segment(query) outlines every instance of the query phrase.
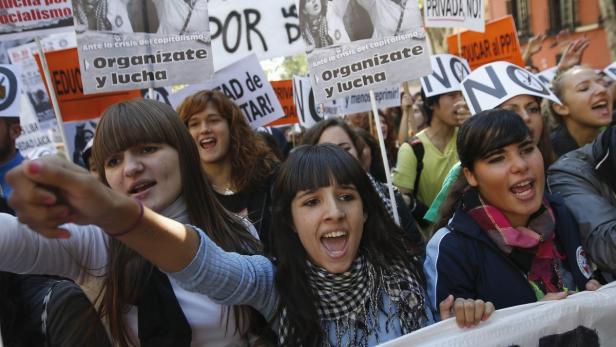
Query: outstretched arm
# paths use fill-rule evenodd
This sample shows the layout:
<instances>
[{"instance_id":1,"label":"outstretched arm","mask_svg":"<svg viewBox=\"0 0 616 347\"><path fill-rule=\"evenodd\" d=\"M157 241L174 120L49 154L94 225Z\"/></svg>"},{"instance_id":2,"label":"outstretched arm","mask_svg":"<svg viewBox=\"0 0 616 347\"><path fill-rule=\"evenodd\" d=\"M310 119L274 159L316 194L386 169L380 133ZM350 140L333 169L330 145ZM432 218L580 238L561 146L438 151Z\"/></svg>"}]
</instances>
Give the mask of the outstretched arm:
<instances>
[{"instance_id":1,"label":"outstretched arm","mask_svg":"<svg viewBox=\"0 0 616 347\"><path fill-rule=\"evenodd\" d=\"M41 234L50 238L70 238L69 231L61 228L61 224L72 223L87 225L93 224L100 227L111 236L130 230L117 238L163 270L171 272L180 270L187 266L195 256L199 242L199 238L195 231L171 219L162 216L144 207L142 215L140 204L125 195L114 191L99 182L85 170L63 159L56 157L48 157L34 161L26 161L7 174L7 181L15 188L8 202L15 210L20 221Z\"/></svg>"}]
</instances>

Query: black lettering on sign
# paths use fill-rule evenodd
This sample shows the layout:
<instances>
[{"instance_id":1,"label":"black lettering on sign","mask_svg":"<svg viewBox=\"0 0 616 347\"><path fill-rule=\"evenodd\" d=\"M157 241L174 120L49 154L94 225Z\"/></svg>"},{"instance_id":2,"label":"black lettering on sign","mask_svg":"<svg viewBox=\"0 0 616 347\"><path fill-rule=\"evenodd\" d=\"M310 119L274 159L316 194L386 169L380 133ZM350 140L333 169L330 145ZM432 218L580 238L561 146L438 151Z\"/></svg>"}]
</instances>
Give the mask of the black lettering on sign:
<instances>
[{"instance_id":1,"label":"black lettering on sign","mask_svg":"<svg viewBox=\"0 0 616 347\"><path fill-rule=\"evenodd\" d=\"M234 10L228 13L224 20L211 16L209 16L211 37L213 41L221 37L224 50L229 53L235 53L242 45L242 38L245 39L248 50L252 51L254 46L260 43L264 51L268 51L267 43L262 33L258 27L261 21L262 15L257 9L247 8L240 12ZM245 35L242 34L245 29Z\"/></svg>"},{"instance_id":2,"label":"black lettering on sign","mask_svg":"<svg viewBox=\"0 0 616 347\"><path fill-rule=\"evenodd\" d=\"M451 88L451 83L443 65L442 61L440 57L436 57L437 64L440 71L440 75L435 69L430 76L438 81L446 88ZM424 80L426 87L427 91L430 93L434 90L430 82L430 78L426 77Z\"/></svg>"},{"instance_id":3,"label":"black lettering on sign","mask_svg":"<svg viewBox=\"0 0 616 347\"><path fill-rule=\"evenodd\" d=\"M519 67L511 65L507 67L507 73L511 80L518 85L524 89L544 95L549 96L550 92L544 84L530 72Z\"/></svg>"},{"instance_id":4,"label":"black lettering on sign","mask_svg":"<svg viewBox=\"0 0 616 347\"><path fill-rule=\"evenodd\" d=\"M300 80L293 80L293 95L294 101L297 106L299 109L299 116L302 124L305 124L305 116L303 98L303 88L302 84Z\"/></svg>"},{"instance_id":5,"label":"black lettering on sign","mask_svg":"<svg viewBox=\"0 0 616 347\"><path fill-rule=\"evenodd\" d=\"M479 82L474 80L466 80L462 83L463 87L468 95L474 110L478 112L483 110L479 103L476 95L476 91L480 91L487 94L499 99L507 95L507 92L499 79L496 74L492 66L487 66L485 69L491 82L492 86L485 84Z\"/></svg>"},{"instance_id":6,"label":"black lettering on sign","mask_svg":"<svg viewBox=\"0 0 616 347\"><path fill-rule=\"evenodd\" d=\"M323 119L322 116L317 108L317 104L315 102L313 90L314 89L310 88L309 99L309 108L310 114L312 118L315 123L318 122Z\"/></svg>"},{"instance_id":7,"label":"black lettering on sign","mask_svg":"<svg viewBox=\"0 0 616 347\"><path fill-rule=\"evenodd\" d=\"M301 38L301 34L298 20L291 22L285 23L285 28L287 35L288 43L291 44ZM281 8L281 11L284 18L293 18L298 19L297 8L296 4L292 4L288 9L284 8Z\"/></svg>"},{"instance_id":8,"label":"black lettering on sign","mask_svg":"<svg viewBox=\"0 0 616 347\"><path fill-rule=\"evenodd\" d=\"M83 89L82 84L80 70L78 67L73 69L65 70L54 70L52 73L53 80L55 89L58 96L63 96L71 94L83 93Z\"/></svg>"},{"instance_id":9,"label":"black lettering on sign","mask_svg":"<svg viewBox=\"0 0 616 347\"><path fill-rule=\"evenodd\" d=\"M450 68L454 76L458 82L461 82L470 72L468 68L466 66L461 60L456 57L455 57L450 60Z\"/></svg>"},{"instance_id":10,"label":"black lettering on sign","mask_svg":"<svg viewBox=\"0 0 616 347\"><path fill-rule=\"evenodd\" d=\"M479 18L481 15L482 9L483 11L481 4L482 0L467 0L467 10L471 17L475 18Z\"/></svg>"}]
</instances>

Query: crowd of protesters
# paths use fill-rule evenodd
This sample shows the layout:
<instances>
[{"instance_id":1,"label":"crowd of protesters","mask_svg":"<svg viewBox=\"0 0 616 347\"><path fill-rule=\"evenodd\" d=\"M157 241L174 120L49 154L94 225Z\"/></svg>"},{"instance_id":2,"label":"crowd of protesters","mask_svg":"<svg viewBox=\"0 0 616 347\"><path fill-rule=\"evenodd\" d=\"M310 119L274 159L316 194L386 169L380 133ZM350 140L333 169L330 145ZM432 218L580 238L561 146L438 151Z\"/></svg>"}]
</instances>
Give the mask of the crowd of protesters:
<instances>
[{"instance_id":1,"label":"crowd of protesters","mask_svg":"<svg viewBox=\"0 0 616 347\"><path fill-rule=\"evenodd\" d=\"M583 39L573 42L562 58L550 87L560 102L545 100L535 94L513 93L499 104L472 115L459 85L444 93L401 93L401 107L323 120L286 140L279 128L260 132L251 129L238 106L222 92L204 90L187 97L175 111L164 103L142 99L121 102L108 108L100 118L94 138L82 152L87 170L56 156L26 161L14 146L20 131L17 119L0 118L0 186L2 190L0 226L0 329L6 346L135 346L374 346L454 316L460 328L470 328L489 318L494 310L544 300L565 300L570 292L594 290L616 278L616 137L614 81L579 63L588 42ZM395 186L392 201L386 181L390 175ZM377 133L382 131L385 152L382 156Z\"/></svg>"}]
</instances>

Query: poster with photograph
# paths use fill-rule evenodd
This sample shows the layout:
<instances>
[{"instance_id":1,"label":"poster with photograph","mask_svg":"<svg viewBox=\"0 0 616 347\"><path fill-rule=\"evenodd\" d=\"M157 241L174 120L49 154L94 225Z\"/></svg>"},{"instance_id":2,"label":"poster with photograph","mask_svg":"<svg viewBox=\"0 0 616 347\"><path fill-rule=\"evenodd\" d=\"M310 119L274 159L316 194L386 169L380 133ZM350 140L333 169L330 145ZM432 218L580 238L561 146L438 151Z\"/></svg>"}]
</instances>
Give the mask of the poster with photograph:
<instances>
[{"instance_id":1,"label":"poster with photograph","mask_svg":"<svg viewBox=\"0 0 616 347\"><path fill-rule=\"evenodd\" d=\"M298 13L296 0L269 0L265 1L243 0L209 0L209 9L210 29L213 47L214 63L215 69L218 70L252 53L256 54L259 60L295 55L304 51L304 43L301 38Z\"/></svg>"},{"instance_id":2,"label":"poster with photograph","mask_svg":"<svg viewBox=\"0 0 616 347\"><path fill-rule=\"evenodd\" d=\"M88 142L94 138L96 127L98 123L98 119L89 119L91 120L86 120L67 122L64 123L64 131L67 142L67 152L71 160L78 165L83 167L87 167L83 161L82 154L85 149Z\"/></svg>"},{"instance_id":3,"label":"poster with photograph","mask_svg":"<svg viewBox=\"0 0 616 347\"><path fill-rule=\"evenodd\" d=\"M71 1L67 0L21 0L7 1L0 1L0 39L5 40L49 34L54 32L71 30L73 23L73 17Z\"/></svg>"},{"instance_id":4,"label":"poster with photograph","mask_svg":"<svg viewBox=\"0 0 616 347\"><path fill-rule=\"evenodd\" d=\"M316 103L339 98L346 95L390 86L418 78L431 72L431 66L420 12L417 0L300 0L299 5L300 25L308 56L308 64L313 84Z\"/></svg>"},{"instance_id":5,"label":"poster with photograph","mask_svg":"<svg viewBox=\"0 0 616 347\"><path fill-rule=\"evenodd\" d=\"M161 87L176 84L192 84L201 83L213 77L213 63L209 28L207 0L73 0L74 16L84 94Z\"/></svg>"}]
</instances>

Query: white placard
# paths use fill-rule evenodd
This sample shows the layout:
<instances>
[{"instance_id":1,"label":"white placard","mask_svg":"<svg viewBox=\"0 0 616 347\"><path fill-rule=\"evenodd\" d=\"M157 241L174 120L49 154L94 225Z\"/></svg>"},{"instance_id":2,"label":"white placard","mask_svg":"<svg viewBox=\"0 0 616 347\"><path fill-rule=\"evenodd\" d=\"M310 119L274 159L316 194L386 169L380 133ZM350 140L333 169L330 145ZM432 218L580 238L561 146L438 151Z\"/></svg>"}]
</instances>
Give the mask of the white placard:
<instances>
[{"instance_id":1,"label":"white placard","mask_svg":"<svg viewBox=\"0 0 616 347\"><path fill-rule=\"evenodd\" d=\"M613 325L616 320L616 281L593 292L586 291L572 295L565 299L539 302L498 310L486 322L481 322L477 328L462 329L458 327L454 318L449 319L380 345L386 347L427 346L437 347L516 346L580 346L595 347L616 345L616 330Z\"/></svg>"},{"instance_id":2,"label":"white placard","mask_svg":"<svg viewBox=\"0 0 616 347\"><path fill-rule=\"evenodd\" d=\"M177 108L186 97L193 94L198 91L216 89L222 91L238 105L253 130L265 125L285 116L283 109L256 56L252 53L251 55L215 73L214 80L207 83L198 85L191 85L171 95L170 100L172 107Z\"/></svg>"},{"instance_id":3,"label":"white placard","mask_svg":"<svg viewBox=\"0 0 616 347\"><path fill-rule=\"evenodd\" d=\"M73 0L75 27L77 38L81 74L84 94L108 92L170 86L176 84L192 84L201 83L212 78L214 72L208 17L208 0L195 0L188 2L177 0L154 0L150 2L140 1L112 0L96 1L106 6L92 6L91 0Z\"/></svg>"},{"instance_id":4,"label":"white placard","mask_svg":"<svg viewBox=\"0 0 616 347\"><path fill-rule=\"evenodd\" d=\"M467 28L474 31L481 32L485 32L484 7L484 0L424 0L424 15L426 27L459 28Z\"/></svg>"},{"instance_id":5,"label":"white placard","mask_svg":"<svg viewBox=\"0 0 616 347\"><path fill-rule=\"evenodd\" d=\"M316 104L313 91L309 77L297 76L293 76L293 95L298 117L301 125L306 128L309 128L318 122L326 118L335 116L339 114L339 106L340 102L334 100L322 105Z\"/></svg>"},{"instance_id":6,"label":"white placard","mask_svg":"<svg viewBox=\"0 0 616 347\"><path fill-rule=\"evenodd\" d=\"M0 117L19 117L21 108L21 73L19 67L15 65L4 64L0 66Z\"/></svg>"},{"instance_id":7,"label":"white placard","mask_svg":"<svg viewBox=\"0 0 616 347\"><path fill-rule=\"evenodd\" d=\"M301 37L296 0L269 0L265 1L243 0L209 0L210 29L214 59L214 68L218 70L252 53L256 54L259 60L295 55L304 51L304 43Z\"/></svg>"},{"instance_id":8,"label":"white placard","mask_svg":"<svg viewBox=\"0 0 616 347\"><path fill-rule=\"evenodd\" d=\"M616 81L616 62L614 62L606 67L603 71L606 75L611 78L611 79Z\"/></svg>"},{"instance_id":9,"label":"white placard","mask_svg":"<svg viewBox=\"0 0 616 347\"><path fill-rule=\"evenodd\" d=\"M536 76L530 72L516 65L501 61L482 66L474 71L462 81L462 91L467 104L470 110L473 115L485 110L492 109L513 97L519 95L532 95L547 99L559 103L561 102L544 83Z\"/></svg>"},{"instance_id":10,"label":"white placard","mask_svg":"<svg viewBox=\"0 0 616 347\"><path fill-rule=\"evenodd\" d=\"M555 66L544 70L538 73L537 76L539 79L547 85L551 85L552 81L554 78L558 67Z\"/></svg>"},{"instance_id":11,"label":"white placard","mask_svg":"<svg viewBox=\"0 0 616 347\"><path fill-rule=\"evenodd\" d=\"M467 60L460 57L448 54L440 54L431 56L432 73L421 78L421 82L422 88L427 97L443 94L455 91L459 91L461 87L460 83L470 74L471 70Z\"/></svg>"},{"instance_id":12,"label":"white placard","mask_svg":"<svg viewBox=\"0 0 616 347\"><path fill-rule=\"evenodd\" d=\"M71 1L65 0L18 0L8 1L4 0L0 2L0 38L3 40L37 36L60 31L70 31L73 24L73 18Z\"/></svg>"},{"instance_id":13,"label":"white placard","mask_svg":"<svg viewBox=\"0 0 616 347\"><path fill-rule=\"evenodd\" d=\"M347 0L331 0L324 7L322 2L306 2L303 9L299 7L300 25L308 54L308 63L316 101L320 103L353 94L362 93L395 85L421 77L431 72L431 67L425 33L422 27L422 20L417 0L396 1L388 0L358 0L354 2Z\"/></svg>"},{"instance_id":14,"label":"white placard","mask_svg":"<svg viewBox=\"0 0 616 347\"><path fill-rule=\"evenodd\" d=\"M346 96L338 100L340 114L345 115L355 113L371 111L371 106L369 93L359 93ZM401 103L400 86L395 86L377 90L374 91L377 107L379 109L383 108L398 107Z\"/></svg>"}]
</instances>

